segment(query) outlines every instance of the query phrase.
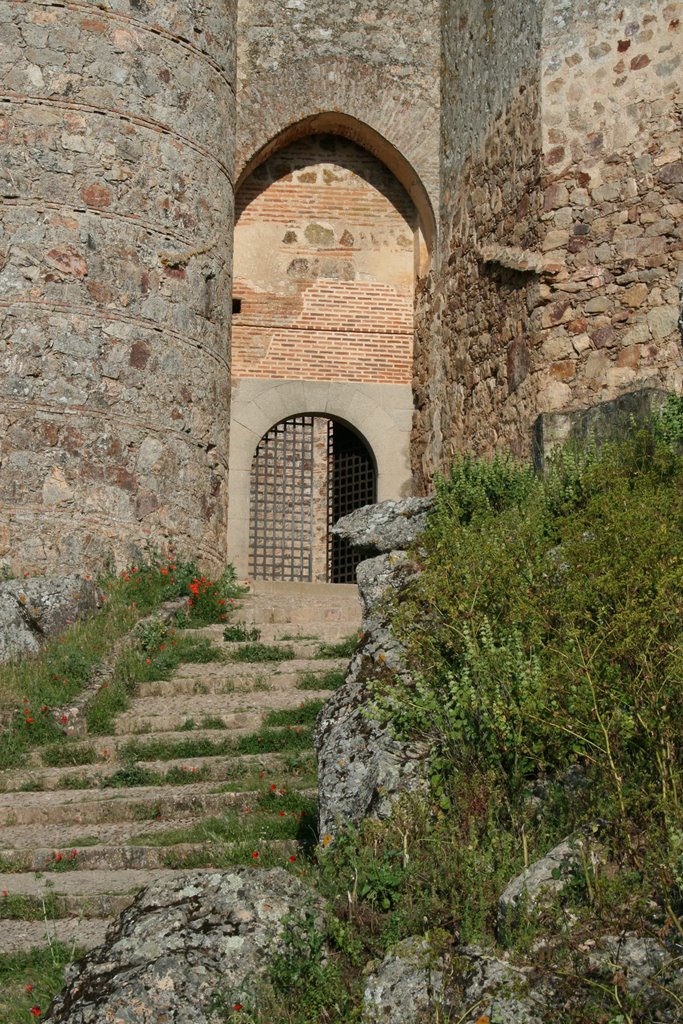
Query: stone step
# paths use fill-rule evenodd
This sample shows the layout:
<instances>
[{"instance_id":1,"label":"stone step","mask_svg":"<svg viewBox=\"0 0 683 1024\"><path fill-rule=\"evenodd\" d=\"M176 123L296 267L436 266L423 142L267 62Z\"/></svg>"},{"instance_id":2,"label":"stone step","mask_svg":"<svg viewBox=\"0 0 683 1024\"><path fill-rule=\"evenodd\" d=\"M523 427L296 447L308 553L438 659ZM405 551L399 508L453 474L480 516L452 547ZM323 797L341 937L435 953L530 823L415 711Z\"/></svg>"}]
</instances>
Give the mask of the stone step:
<instances>
[{"instance_id":1,"label":"stone step","mask_svg":"<svg viewBox=\"0 0 683 1024\"><path fill-rule=\"evenodd\" d=\"M216 706L214 697L214 703L207 702L202 709L195 709L191 711L168 713L168 702L164 701L165 713L149 713L150 709L144 708L129 711L119 716L114 725L117 734L121 736L135 736L180 731L187 735L193 733L193 729L183 728L191 718L197 725L201 725L204 718L209 717L224 724L211 730L219 735L229 729L231 736L241 736L258 731L264 717L262 713L251 711L224 713L220 710L220 704Z\"/></svg>"},{"instance_id":2,"label":"stone step","mask_svg":"<svg viewBox=\"0 0 683 1024\"><path fill-rule=\"evenodd\" d=\"M0 854L6 861L13 861L18 854L35 849L48 850L46 857L55 851L67 852L76 849L81 857L87 848L115 844L124 844L142 836L152 836L156 833L166 831L171 827L189 827L196 823L196 818L188 817L181 820L177 819L170 823L166 820L136 821L113 823L93 823L86 830L70 823L30 824L3 827L0 839L4 849ZM43 870L44 862L38 870Z\"/></svg>"},{"instance_id":3,"label":"stone step","mask_svg":"<svg viewBox=\"0 0 683 1024\"><path fill-rule=\"evenodd\" d=\"M9 872L2 875L2 890L13 896L20 895L39 899L51 894L59 900L64 899L75 909L90 900L103 901L107 898L118 900L127 898L131 900L140 889L157 881L173 878L178 874L177 870L168 868L153 869L85 870L61 872L52 872L47 875L28 872ZM200 871L212 869L194 869Z\"/></svg>"},{"instance_id":4,"label":"stone step","mask_svg":"<svg viewBox=\"0 0 683 1024\"><path fill-rule=\"evenodd\" d=\"M265 646L290 650L294 652L296 660L303 659L314 659L320 648L320 642L317 638L313 640L285 641L281 643L267 643ZM249 641L225 641L222 637L218 638L214 635L208 634L214 645L224 652L225 656L229 659L232 653L236 653L245 648L252 646L253 642ZM271 661L260 664L276 666L281 664L277 661ZM246 663L237 661L233 664L244 664ZM265 643L261 639L258 643Z\"/></svg>"},{"instance_id":5,"label":"stone step","mask_svg":"<svg viewBox=\"0 0 683 1024\"><path fill-rule=\"evenodd\" d=\"M255 627L261 632L258 642L271 644L324 643L338 643L357 633L360 628L355 617L337 622L322 622L306 628L302 625L270 622L257 624L249 620L242 613L244 609L239 609L225 622L212 624L187 630L188 634L205 637L215 642L218 647L227 642L224 638L225 628L236 624L246 624L247 628Z\"/></svg>"},{"instance_id":6,"label":"stone step","mask_svg":"<svg viewBox=\"0 0 683 1024\"><path fill-rule=\"evenodd\" d=\"M84 742L91 742L101 752L107 751L107 757L118 755L121 751L125 752L131 742L135 743L136 747L143 745L146 737L155 744L161 742L172 744L198 739L219 741L224 740L228 735L231 739L242 734L238 732L227 733L226 730L198 728L191 730L175 730L164 733L156 733L152 736L148 734L131 734L98 736L86 737ZM0 804L2 801L2 793L0 793ZM247 731L245 735L251 733Z\"/></svg>"},{"instance_id":7,"label":"stone step","mask_svg":"<svg viewBox=\"0 0 683 1024\"><path fill-rule=\"evenodd\" d=\"M158 696L145 695L133 699L127 711L118 716L115 726L118 734L152 731L181 731L185 722L192 721L199 727L208 718L224 721L225 727L242 733L246 730L257 731L266 715L271 711L296 710L299 705L306 702L306 692L301 692L301 700L293 699L293 689L283 690L258 691L248 694L241 693L180 695L173 691L173 681L169 681L167 690ZM330 695L323 692L322 699L327 699Z\"/></svg>"},{"instance_id":8,"label":"stone step","mask_svg":"<svg viewBox=\"0 0 683 1024\"><path fill-rule=\"evenodd\" d=\"M361 609L358 590L355 585L288 583L257 581L253 585L249 598L240 601L241 606L234 616L257 625L274 624L292 624L296 626L310 626L310 633L331 624L349 632L360 627Z\"/></svg>"},{"instance_id":9,"label":"stone step","mask_svg":"<svg viewBox=\"0 0 683 1024\"><path fill-rule=\"evenodd\" d=\"M26 923L31 923L26 918L39 921L50 921L68 918L77 918L87 920L112 918L130 906L139 890L117 894L108 892L81 894L59 893L54 896L52 875L42 873L41 877L45 885L40 896L34 893L27 894L22 891L7 891L9 896L19 897L25 910L24 917L7 917L0 900L0 950L2 946L2 935L6 923L21 919ZM3 887L6 878L15 877L22 879L32 876L21 873L12 876L4 875L2 879Z\"/></svg>"},{"instance_id":10,"label":"stone step","mask_svg":"<svg viewBox=\"0 0 683 1024\"><path fill-rule=\"evenodd\" d=\"M240 777L260 771L264 771L273 776L284 773L289 777L291 770L280 754L249 754L229 756L223 755L145 762L143 766L151 772L165 773L173 768L185 769L190 773L194 769L203 769L206 781L239 783ZM63 789L63 780L73 776L89 780L92 788L99 788L100 784L120 770L125 761L117 759L113 750L106 761L88 765L5 772L2 777L3 793L22 791L53 791ZM317 693L313 692L311 696L316 697Z\"/></svg>"},{"instance_id":11,"label":"stone step","mask_svg":"<svg viewBox=\"0 0 683 1024\"><path fill-rule=\"evenodd\" d=\"M81 848L76 856L67 861L71 851L64 850L59 864L69 863L68 872L91 871L151 870L167 867L169 857L184 857L199 855L209 860L213 856L218 864L223 863L232 850L239 850L238 843L200 842L145 846L141 844L129 845L101 845ZM0 851L0 857L10 858L14 872L42 872L51 881L54 876L64 872L54 869L56 851L52 848L37 847L27 850ZM281 855L283 862L299 848L296 840L260 840L256 843L260 852L267 851Z\"/></svg>"},{"instance_id":12,"label":"stone step","mask_svg":"<svg viewBox=\"0 0 683 1024\"><path fill-rule=\"evenodd\" d=\"M187 663L180 665L173 675L172 679L222 679L227 683L246 684L254 680L267 680L284 677L291 681L296 676L309 671L321 672L331 669L346 669L349 663L349 658L328 658L307 657L275 662L211 662L200 664Z\"/></svg>"},{"instance_id":13,"label":"stone step","mask_svg":"<svg viewBox=\"0 0 683 1024\"><path fill-rule=\"evenodd\" d=\"M60 792L58 799L56 792L23 793L21 803L11 794L2 794L0 806L0 824L7 826L35 824L69 824L78 829L86 825L160 819L173 820L184 817L214 816L229 808L257 799L259 792L210 792L216 787L212 782L179 786L137 787L124 790L82 790L76 794L66 791Z\"/></svg>"},{"instance_id":14,"label":"stone step","mask_svg":"<svg viewBox=\"0 0 683 1024\"><path fill-rule=\"evenodd\" d=\"M186 828L196 825L202 817L186 809L184 814L179 813L171 819L167 817L141 819L135 818L112 821L108 819L83 824L70 821L29 822L4 826L0 838L4 850L0 850L0 860L11 861L18 852L38 848L66 852L77 850L79 855L84 854L87 849L96 846L122 844L141 841L141 837L149 837L172 828ZM260 790L225 790L210 795L223 795L234 796L233 802L222 808L223 813L230 811L239 813L243 810L253 813L259 808L259 800L267 790L273 777L265 777ZM314 798L317 794L313 785L298 787L295 782L278 779L271 784L284 788L290 796L300 793L302 801ZM133 790L107 791L126 795L131 792L138 794L146 792L141 786ZM275 805L268 813L275 814Z\"/></svg>"},{"instance_id":15,"label":"stone step","mask_svg":"<svg viewBox=\"0 0 683 1024\"><path fill-rule=\"evenodd\" d=\"M88 951L103 943L110 922L106 920L90 919L77 917L40 921L4 920L0 932L0 952L6 954L24 952L53 945L57 941L74 949Z\"/></svg>"},{"instance_id":16,"label":"stone step","mask_svg":"<svg viewBox=\"0 0 683 1024\"><path fill-rule=\"evenodd\" d=\"M180 678L176 676L170 680L151 681L138 684L136 691L138 697L168 696L238 694L245 695L253 699L270 689L297 691L297 679L301 676L300 672L278 672L260 675L255 673L250 676L237 677L226 682L224 675L212 674L203 674L198 678ZM327 671L316 668L310 671L320 678ZM330 690L320 692L329 698ZM345 672L345 665L337 671ZM315 662L317 667L322 662Z\"/></svg>"}]
</instances>

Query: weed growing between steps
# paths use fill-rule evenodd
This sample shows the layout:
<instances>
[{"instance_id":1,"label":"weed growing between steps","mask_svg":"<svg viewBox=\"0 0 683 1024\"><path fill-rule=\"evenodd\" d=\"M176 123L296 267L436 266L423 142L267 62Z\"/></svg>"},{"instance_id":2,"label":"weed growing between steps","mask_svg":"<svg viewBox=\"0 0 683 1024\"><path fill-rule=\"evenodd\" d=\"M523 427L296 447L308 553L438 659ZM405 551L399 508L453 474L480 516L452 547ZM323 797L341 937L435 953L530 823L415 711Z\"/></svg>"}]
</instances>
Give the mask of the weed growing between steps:
<instances>
[{"instance_id":1,"label":"weed growing between steps","mask_svg":"<svg viewBox=\"0 0 683 1024\"><path fill-rule=\"evenodd\" d=\"M28 952L5 955L0 961L0 1024L22 1024L40 1018L46 1012L52 997L63 985L64 967L82 955L82 951L75 947L52 940L48 946Z\"/></svg>"},{"instance_id":2,"label":"weed growing between steps","mask_svg":"<svg viewBox=\"0 0 683 1024\"><path fill-rule=\"evenodd\" d=\"M253 755L311 750L312 736L310 728L301 727L292 729L262 729L258 732L233 739L229 737L217 739L205 737L190 737L186 740L131 740L121 750L122 755L138 761L182 760L191 758L224 755L228 756Z\"/></svg>"},{"instance_id":3,"label":"weed growing between steps","mask_svg":"<svg viewBox=\"0 0 683 1024\"><path fill-rule=\"evenodd\" d=\"M135 646L127 649L117 662L113 676L109 683L102 686L87 710L86 717L89 733L96 735L105 735L113 731L115 717L125 711L138 683L170 678L175 669L182 663L205 663L222 660L221 652L215 648L207 638L178 633L173 629L158 621L145 626Z\"/></svg>"},{"instance_id":4,"label":"weed growing between steps","mask_svg":"<svg viewBox=\"0 0 683 1024\"><path fill-rule=\"evenodd\" d=\"M227 728L224 720L219 717L206 715L198 722L191 718L186 720L178 727L178 731L193 731L197 729L203 729L207 730L216 729L220 730Z\"/></svg>"},{"instance_id":5,"label":"weed growing between steps","mask_svg":"<svg viewBox=\"0 0 683 1024\"><path fill-rule=\"evenodd\" d=\"M29 896L4 891L5 895L0 896L0 920L22 920L26 921L45 920L49 921L63 916L63 907L53 892L47 891L43 897Z\"/></svg>"},{"instance_id":6,"label":"weed growing between steps","mask_svg":"<svg viewBox=\"0 0 683 1024\"><path fill-rule=\"evenodd\" d=\"M313 672L308 672L299 677L297 684L297 688L301 690L336 690L342 685L345 679L345 671L332 669L318 675Z\"/></svg>"},{"instance_id":7,"label":"weed growing between steps","mask_svg":"<svg viewBox=\"0 0 683 1024\"><path fill-rule=\"evenodd\" d=\"M41 759L43 764L48 767L63 767L89 765L94 764L103 759L102 753L97 751L93 744L83 743L67 743L63 742L44 747L41 751Z\"/></svg>"},{"instance_id":8,"label":"weed growing between steps","mask_svg":"<svg viewBox=\"0 0 683 1024\"><path fill-rule=\"evenodd\" d=\"M207 766L196 767L174 766L164 773L150 770L135 762L127 762L118 771L102 779L100 784L101 788L120 788L171 785L175 786L191 784L205 781L211 776Z\"/></svg>"},{"instance_id":9,"label":"weed growing between steps","mask_svg":"<svg viewBox=\"0 0 683 1024\"><path fill-rule=\"evenodd\" d=\"M272 841L300 840L302 833L302 819L306 818L305 830L310 828L310 817L316 814L313 802L299 796L296 811L273 812L269 813L258 807L246 807L218 818L206 819L195 825L136 837L131 841L131 845L162 847L184 844L219 843L246 843L254 849L260 844ZM211 852L205 854L200 851L197 856L205 858L203 866L214 866ZM283 863L284 857L279 857L279 864Z\"/></svg>"},{"instance_id":10,"label":"weed growing between steps","mask_svg":"<svg viewBox=\"0 0 683 1024\"><path fill-rule=\"evenodd\" d=\"M296 659L296 653L291 647L265 644L261 643L248 643L243 646L230 651L228 655L229 660L235 662L278 662Z\"/></svg>"},{"instance_id":11,"label":"weed growing between steps","mask_svg":"<svg viewBox=\"0 0 683 1024\"><path fill-rule=\"evenodd\" d=\"M315 657L319 659L346 658L352 658L358 647L361 638L358 633L354 633L337 643L321 643Z\"/></svg>"},{"instance_id":12,"label":"weed growing between steps","mask_svg":"<svg viewBox=\"0 0 683 1024\"><path fill-rule=\"evenodd\" d=\"M313 725L325 702L321 700L310 700L301 703L299 707L294 709L274 710L267 715L264 721L264 727L290 726Z\"/></svg>"},{"instance_id":13,"label":"weed growing between steps","mask_svg":"<svg viewBox=\"0 0 683 1024\"><path fill-rule=\"evenodd\" d=\"M261 630L255 627L248 627L244 622L237 622L228 626L224 629L223 638L226 642L256 642L260 641L261 635Z\"/></svg>"},{"instance_id":14,"label":"weed growing between steps","mask_svg":"<svg viewBox=\"0 0 683 1024\"><path fill-rule=\"evenodd\" d=\"M100 584L104 597L104 606L97 615L72 627L61 637L47 644L39 655L0 666L0 710L7 723L0 737L0 768L21 764L30 749L59 739L67 721L57 723L51 713L52 707L61 707L83 690L96 666L110 653L115 643L131 630L137 621L159 608L163 603L186 594L194 602L193 581L198 578L195 563L161 563L153 558L149 563L137 564L118 576L103 579ZM233 571L230 567L212 588L210 597L202 593L198 606L193 604L190 617L192 624L221 620L243 589L236 584ZM126 687L114 686L119 704ZM116 699L102 698L103 707L116 704Z\"/></svg>"}]
</instances>

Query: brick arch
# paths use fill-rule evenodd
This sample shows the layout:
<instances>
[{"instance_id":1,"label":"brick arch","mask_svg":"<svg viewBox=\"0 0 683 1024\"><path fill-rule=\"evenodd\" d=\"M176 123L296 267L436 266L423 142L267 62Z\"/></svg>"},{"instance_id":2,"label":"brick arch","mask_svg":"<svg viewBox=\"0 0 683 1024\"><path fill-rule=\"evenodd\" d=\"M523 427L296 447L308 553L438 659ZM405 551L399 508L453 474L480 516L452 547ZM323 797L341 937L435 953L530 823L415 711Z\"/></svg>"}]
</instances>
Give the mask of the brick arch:
<instances>
[{"instance_id":1,"label":"brick arch","mask_svg":"<svg viewBox=\"0 0 683 1024\"><path fill-rule=\"evenodd\" d=\"M292 143L307 136L321 134L338 135L360 146L385 165L403 187L413 203L417 212L420 230L428 258L420 267L421 272L426 271L436 239L437 226L432 199L420 176L404 153L392 142L372 126L349 114L335 110L312 114L284 127L243 162L236 184L236 193L255 170L268 159Z\"/></svg>"}]
</instances>

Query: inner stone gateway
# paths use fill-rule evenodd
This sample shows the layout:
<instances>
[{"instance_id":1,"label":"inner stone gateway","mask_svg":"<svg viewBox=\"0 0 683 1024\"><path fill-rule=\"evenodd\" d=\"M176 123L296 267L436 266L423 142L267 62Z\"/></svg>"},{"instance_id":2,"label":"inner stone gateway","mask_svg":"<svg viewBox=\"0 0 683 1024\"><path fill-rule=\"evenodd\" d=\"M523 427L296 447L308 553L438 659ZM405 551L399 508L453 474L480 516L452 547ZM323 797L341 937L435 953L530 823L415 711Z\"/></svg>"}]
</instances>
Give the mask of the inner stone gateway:
<instances>
[{"instance_id":1,"label":"inner stone gateway","mask_svg":"<svg viewBox=\"0 0 683 1024\"><path fill-rule=\"evenodd\" d=\"M372 454L362 439L342 423L326 417L303 415L282 421L269 430L259 444L252 463L251 484L249 569L251 578L308 582L354 583L357 563L364 557L352 549L348 542L332 535L331 528L339 518L361 507L374 503L376 495L376 474Z\"/></svg>"},{"instance_id":2,"label":"inner stone gateway","mask_svg":"<svg viewBox=\"0 0 683 1024\"><path fill-rule=\"evenodd\" d=\"M362 458L363 504L411 493L410 448L415 281L426 254L415 203L389 168L363 147L339 135L320 133L301 138L273 153L247 177L237 192L233 310L232 414L229 554L239 569L257 578L353 582L356 568L349 552L334 551L328 535L331 523L330 482L344 450L352 462L361 435L371 450ZM313 482L298 482L297 500L292 500L292 478L279 483L290 497L284 501L275 496L273 477L263 476L275 450L291 471L313 473ZM301 486L317 494L309 519L316 543L303 540L303 510L310 498L301 498ZM349 511L358 506L355 485L337 493L337 505Z\"/></svg>"}]
</instances>

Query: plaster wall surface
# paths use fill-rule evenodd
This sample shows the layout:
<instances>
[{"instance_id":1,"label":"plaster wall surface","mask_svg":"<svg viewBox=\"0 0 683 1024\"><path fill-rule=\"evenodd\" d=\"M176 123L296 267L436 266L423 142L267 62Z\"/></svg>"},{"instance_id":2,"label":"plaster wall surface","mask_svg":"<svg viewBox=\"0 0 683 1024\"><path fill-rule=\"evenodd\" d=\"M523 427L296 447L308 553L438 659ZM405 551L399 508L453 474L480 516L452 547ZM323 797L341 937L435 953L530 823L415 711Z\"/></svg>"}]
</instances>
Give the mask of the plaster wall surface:
<instances>
[{"instance_id":1,"label":"plaster wall surface","mask_svg":"<svg viewBox=\"0 0 683 1024\"><path fill-rule=\"evenodd\" d=\"M106 6L85 0L68 4L1 0L0 11L0 559L24 570L99 566L107 555L119 563L135 558L147 540L163 548L168 541L216 565L225 554L229 380L229 316L234 150L235 5L233 0L197 0L193 4L114 0Z\"/></svg>"}]
</instances>

